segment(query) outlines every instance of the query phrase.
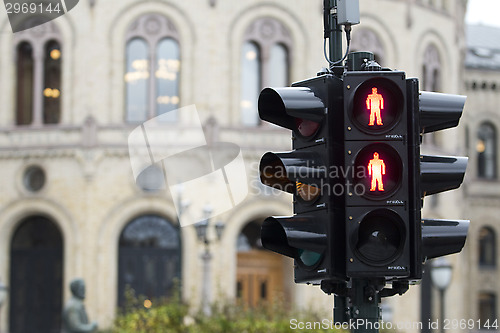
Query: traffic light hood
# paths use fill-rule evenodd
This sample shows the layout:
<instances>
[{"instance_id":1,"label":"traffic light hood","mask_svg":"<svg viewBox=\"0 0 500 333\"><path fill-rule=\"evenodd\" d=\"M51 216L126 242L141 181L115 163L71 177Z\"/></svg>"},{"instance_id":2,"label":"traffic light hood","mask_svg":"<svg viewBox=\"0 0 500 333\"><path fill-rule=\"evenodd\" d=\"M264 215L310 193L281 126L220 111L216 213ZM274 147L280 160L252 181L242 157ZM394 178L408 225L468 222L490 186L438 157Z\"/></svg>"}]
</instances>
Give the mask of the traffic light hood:
<instances>
[{"instance_id":1,"label":"traffic light hood","mask_svg":"<svg viewBox=\"0 0 500 333\"><path fill-rule=\"evenodd\" d=\"M468 157L459 157L429 156L423 155L420 160L421 178L420 176L421 197L454 189L459 188L463 181L467 167Z\"/></svg>"},{"instance_id":2,"label":"traffic light hood","mask_svg":"<svg viewBox=\"0 0 500 333\"><path fill-rule=\"evenodd\" d=\"M319 124L325 116L325 106L321 98L317 97L311 89L307 87L285 87L283 88L265 88L260 94L258 102L259 115L261 119L280 126L296 131L298 120L308 120Z\"/></svg>"},{"instance_id":3,"label":"traffic light hood","mask_svg":"<svg viewBox=\"0 0 500 333\"><path fill-rule=\"evenodd\" d=\"M431 92L421 91L419 95L420 123L420 129L421 133L427 133L449 128L455 127L458 125L466 100L466 96Z\"/></svg>"},{"instance_id":4,"label":"traffic light hood","mask_svg":"<svg viewBox=\"0 0 500 333\"><path fill-rule=\"evenodd\" d=\"M425 219L422 222L422 254L424 260L460 252L464 247L470 222L463 220L447 220Z\"/></svg>"},{"instance_id":5,"label":"traffic light hood","mask_svg":"<svg viewBox=\"0 0 500 333\"><path fill-rule=\"evenodd\" d=\"M320 161L320 156L312 152L292 151L294 152L278 153L267 152L262 158L259 166L261 182L266 185L272 187L291 193L295 193L296 180L307 184L320 185L318 180L326 177L327 170Z\"/></svg>"},{"instance_id":6,"label":"traffic light hood","mask_svg":"<svg viewBox=\"0 0 500 333\"><path fill-rule=\"evenodd\" d=\"M269 217L264 220L261 230L261 238L263 247L267 249L298 260L300 254L300 250L307 250L320 253L325 249L327 238L324 230L324 226L320 223L311 223L311 218L306 216L301 217L296 216L292 217Z\"/></svg>"}]
</instances>

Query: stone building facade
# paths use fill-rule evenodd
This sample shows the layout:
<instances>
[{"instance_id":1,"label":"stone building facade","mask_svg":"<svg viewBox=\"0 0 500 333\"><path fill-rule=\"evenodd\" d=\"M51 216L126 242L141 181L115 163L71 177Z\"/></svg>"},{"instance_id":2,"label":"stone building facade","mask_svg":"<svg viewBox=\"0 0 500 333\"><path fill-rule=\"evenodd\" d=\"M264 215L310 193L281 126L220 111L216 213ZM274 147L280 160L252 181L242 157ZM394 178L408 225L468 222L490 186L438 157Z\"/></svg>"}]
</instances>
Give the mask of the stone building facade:
<instances>
[{"instance_id":1,"label":"stone building facade","mask_svg":"<svg viewBox=\"0 0 500 333\"><path fill-rule=\"evenodd\" d=\"M277 196L259 185L256 167L263 152L290 149L290 133L257 120L256 99L261 87L286 85L315 75L326 63L323 57L322 1L281 0L259 1L195 0L118 1L82 0L71 12L45 25L13 34L5 12L0 11L0 167L0 278L11 288L5 305L0 310L0 330L31 331L25 316L37 314L33 326L57 328L61 304L69 297L68 282L79 276L87 282L87 313L103 327L110 327L127 284L149 298L170 294L177 279L181 284L183 298L196 306L202 302L202 243L198 242L194 226L180 227L174 202L164 177L153 169L136 183L130 165L127 136L146 120L178 107L196 105L208 144L231 141L241 147L247 172L248 197L233 209L209 220L226 224L219 242L212 231L210 289L213 298L241 298L253 305L262 299L283 297L293 304L330 309L334 300L314 287L293 284L292 261L261 251L258 239L259 225L266 216L291 214L291 197ZM464 92L465 18L466 1L438 0L360 0L361 24L353 28L352 50L372 50L383 66L406 71L408 76L421 78L421 89L452 93ZM467 191L457 191L426 200L425 217L462 218L483 214L485 219L494 219L495 202L469 191L483 183L467 179ZM478 316L475 306L462 292L474 272L475 245L467 245L464 255L452 257L457 272L447 300L454 317ZM466 133L463 127L426 138L424 151L447 154L467 153ZM420 322L421 287L415 286L406 296L386 301L396 321ZM181 116L164 124L182 147L196 130L192 118ZM472 148L479 118L469 114L465 118ZM480 275L494 282L494 270ZM478 238L477 227L472 227L470 236ZM495 185L489 183L491 194L495 195ZM466 113L475 111L467 105ZM483 77L481 69L474 74Z\"/></svg>"}]
</instances>

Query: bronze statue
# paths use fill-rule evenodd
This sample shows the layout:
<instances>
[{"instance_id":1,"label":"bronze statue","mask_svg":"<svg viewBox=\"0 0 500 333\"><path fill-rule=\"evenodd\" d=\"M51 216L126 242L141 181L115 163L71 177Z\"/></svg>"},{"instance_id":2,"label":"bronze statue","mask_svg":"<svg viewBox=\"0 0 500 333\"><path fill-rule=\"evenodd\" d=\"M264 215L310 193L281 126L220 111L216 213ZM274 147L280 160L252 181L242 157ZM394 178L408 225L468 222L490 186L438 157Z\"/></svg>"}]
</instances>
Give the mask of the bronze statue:
<instances>
[{"instance_id":1,"label":"bronze statue","mask_svg":"<svg viewBox=\"0 0 500 333\"><path fill-rule=\"evenodd\" d=\"M97 330L97 322L89 323L83 302L85 298L85 282L81 279L73 279L70 284L70 289L72 293L72 296L63 309L62 321L63 333L74 333L78 332L82 333L87 332L93 332Z\"/></svg>"}]
</instances>

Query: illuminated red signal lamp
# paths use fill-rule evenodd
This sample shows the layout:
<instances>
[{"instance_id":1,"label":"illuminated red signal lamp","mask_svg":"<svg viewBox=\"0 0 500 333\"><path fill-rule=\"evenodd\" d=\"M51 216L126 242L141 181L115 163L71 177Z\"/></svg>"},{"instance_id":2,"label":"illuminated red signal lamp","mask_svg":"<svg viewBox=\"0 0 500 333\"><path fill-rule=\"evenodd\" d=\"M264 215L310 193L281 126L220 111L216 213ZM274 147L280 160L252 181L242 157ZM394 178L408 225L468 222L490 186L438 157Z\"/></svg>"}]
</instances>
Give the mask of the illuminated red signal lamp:
<instances>
[{"instance_id":1,"label":"illuminated red signal lamp","mask_svg":"<svg viewBox=\"0 0 500 333\"><path fill-rule=\"evenodd\" d=\"M356 185L361 185L364 190L363 196L369 199L379 200L390 196L395 193L401 185L401 181L403 177L403 165L400 157L398 153L394 148L387 144L381 143L375 143L364 147L358 152L354 162L355 172L355 176L354 181Z\"/></svg>"},{"instance_id":2,"label":"illuminated red signal lamp","mask_svg":"<svg viewBox=\"0 0 500 333\"><path fill-rule=\"evenodd\" d=\"M352 110L349 116L356 127L362 131L369 134L382 134L393 129L401 118L405 106L403 104L403 93L398 85L393 81L387 78L377 77L365 81L355 88L356 90L352 98L348 103L352 106L349 110Z\"/></svg>"}]
</instances>

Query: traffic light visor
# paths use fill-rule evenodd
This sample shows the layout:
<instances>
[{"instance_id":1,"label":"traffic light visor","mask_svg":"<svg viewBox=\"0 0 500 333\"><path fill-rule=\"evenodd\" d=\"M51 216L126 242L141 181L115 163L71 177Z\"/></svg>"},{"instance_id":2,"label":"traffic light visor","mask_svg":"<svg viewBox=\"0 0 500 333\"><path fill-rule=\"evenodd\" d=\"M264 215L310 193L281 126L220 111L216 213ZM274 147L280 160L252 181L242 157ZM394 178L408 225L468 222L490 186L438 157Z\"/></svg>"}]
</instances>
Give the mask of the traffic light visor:
<instances>
[{"instance_id":1,"label":"traffic light visor","mask_svg":"<svg viewBox=\"0 0 500 333\"><path fill-rule=\"evenodd\" d=\"M258 102L259 115L261 119L292 130L297 134L303 137L309 137L314 135L318 130L325 115L325 106L322 100L314 94L314 93L309 87L286 87L282 88L266 88L261 91Z\"/></svg>"},{"instance_id":2,"label":"traffic light visor","mask_svg":"<svg viewBox=\"0 0 500 333\"><path fill-rule=\"evenodd\" d=\"M326 233L322 224L313 217L304 216L300 217L295 216L293 217L270 217L264 220L261 230L261 238L263 247L267 249L295 259L305 266L313 266L318 263L326 246Z\"/></svg>"},{"instance_id":3,"label":"traffic light visor","mask_svg":"<svg viewBox=\"0 0 500 333\"><path fill-rule=\"evenodd\" d=\"M442 256L460 252L465 244L470 221L458 220L448 220L424 219L422 222L422 251L424 259L430 259Z\"/></svg>"},{"instance_id":4,"label":"traffic light visor","mask_svg":"<svg viewBox=\"0 0 500 333\"><path fill-rule=\"evenodd\" d=\"M462 184L466 171L468 159L467 157L461 157L429 156L423 155L420 160L421 178L420 176L421 192L421 196L429 195L438 193L458 188Z\"/></svg>"},{"instance_id":5,"label":"traffic light visor","mask_svg":"<svg viewBox=\"0 0 500 333\"><path fill-rule=\"evenodd\" d=\"M290 193L298 193L302 199L309 201L319 196L321 187L321 180L326 177L327 170L317 154L309 152L292 151L294 152L277 153L267 152L261 159L259 167L261 182L266 185Z\"/></svg>"},{"instance_id":6,"label":"traffic light visor","mask_svg":"<svg viewBox=\"0 0 500 333\"><path fill-rule=\"evenodd\" d=\"M419 95L420 125L420 129L421 133L427 133L449 128L455 127L458 125L466 100L466 96L440 93L422 91Z\"/></svg>"}]
</instances>

